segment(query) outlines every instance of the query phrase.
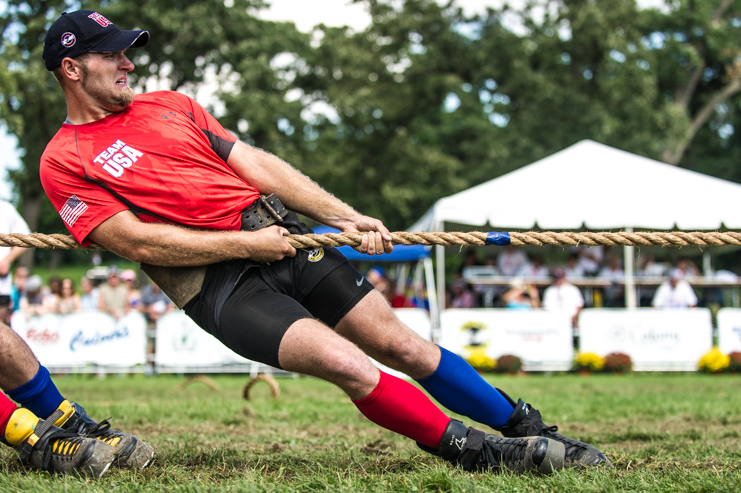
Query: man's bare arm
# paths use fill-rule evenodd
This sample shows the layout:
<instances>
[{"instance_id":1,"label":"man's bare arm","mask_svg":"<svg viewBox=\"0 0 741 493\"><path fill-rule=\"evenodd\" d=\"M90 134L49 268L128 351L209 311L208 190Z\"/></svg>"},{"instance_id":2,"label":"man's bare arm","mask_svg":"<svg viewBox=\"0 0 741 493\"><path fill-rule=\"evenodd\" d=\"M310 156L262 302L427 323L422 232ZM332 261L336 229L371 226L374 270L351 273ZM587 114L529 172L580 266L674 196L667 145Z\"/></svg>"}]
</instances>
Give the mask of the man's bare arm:
<instances>
[{"instance_id":1,"label":"man's bare arm","mask_svg":"<svg viewBox=\"0 0 741 493\"><path fill-rule=\"evenodd\" d=\"M361 214L323 189L313 181L282 160L271 154L249 146L241 142L236 142L227 161L228 165L243 179L264 194L275 193L287 208L327 225L335 227L346 232L376 232L364 236L359 251L370 254L390 253L393 248L390 234L381 221Z\"/></svg>"},{"instance_id":2,"label":"man's bare arm","mask_svg":"<svg viewBox=\"0 0 741 493\"><path fill-rule=\"evenodd\" d=\"M0 276L5 276L10 272L10 268L13 262L28 249L26 248L14 246L6 256L2 259L0 259Z\"/></svg>"},{"instance_id":3,"label":"man's bare arm","mask_svg":"<svg viewBox=\"0 0 741 493\"><path fill-rule=\"evenodd\" d=\"M147 223L141 222L131 211L123 211L104 221L89 234L88 239L124 257L134 261L163 266L199 266L237 258L247 258L260 262L271 262L279 260L286 256L293 257L297 251L284 240L288 232L284 227L272 226L255 232L235 231L204 231L192 230L173 225Z\"/></svg>"}]
</instances>

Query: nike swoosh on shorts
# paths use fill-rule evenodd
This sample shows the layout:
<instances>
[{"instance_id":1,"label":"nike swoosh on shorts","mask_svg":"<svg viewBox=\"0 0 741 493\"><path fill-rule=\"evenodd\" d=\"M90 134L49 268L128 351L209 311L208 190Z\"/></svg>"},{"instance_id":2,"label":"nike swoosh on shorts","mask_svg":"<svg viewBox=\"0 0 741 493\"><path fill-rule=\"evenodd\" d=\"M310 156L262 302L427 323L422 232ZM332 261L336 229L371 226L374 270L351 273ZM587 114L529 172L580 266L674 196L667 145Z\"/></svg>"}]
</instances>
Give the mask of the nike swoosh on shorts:
<instances>
[{"instance_id":1,"label":"nike swoosh on shorts","mask_svg":"<svg viewBox=\"0 0 741 493\"><path fill-rule=\"evenodd\" d=\"M360 280L356 281L356 285L359 287L363 283L364 277L363 275Z\"/></svg>"}]
</instances>

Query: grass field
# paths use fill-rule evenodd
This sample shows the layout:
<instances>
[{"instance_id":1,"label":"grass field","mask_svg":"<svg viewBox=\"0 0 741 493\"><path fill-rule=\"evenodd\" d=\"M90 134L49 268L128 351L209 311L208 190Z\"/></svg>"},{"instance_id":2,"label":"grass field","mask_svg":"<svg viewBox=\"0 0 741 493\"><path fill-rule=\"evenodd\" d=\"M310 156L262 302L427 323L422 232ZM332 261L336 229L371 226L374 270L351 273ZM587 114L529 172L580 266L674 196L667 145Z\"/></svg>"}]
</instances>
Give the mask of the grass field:
<instances>
[{"instance_id":1,"label":"grass field","mask_svg":"<svg viewBox=\"0 0 741 493\"><path fill-rule=\"evenodd\" d=\"M137 434L156 447L156 460L145 471L111 470L99 481L23 470L12 450L5 447L0 452L0 491L85 491L108 492L159 491L189 492L252 491L440 491L704 491L741 492L741 378L732 376L679 375L589 376L554 376L498 377L492 381L515 397L520 395L541 410L548 424L559 424L565 434L587 440L602 449L616 465L613 471L595 470L584 473L569 470L550 477L478 474L461 471L417 449L412 442L370 424L338 389L315 379L279 379L282 395L274 401L266 384L255 385L249 402L241 397L247 376L214 377L220 391L195 381L181 391L176 387L185 379L168 376L147 379L143 377L57 377L56 382L65 395L82 403L94 418L112 417L114 426Z\"/></svg>"}]
</instances>

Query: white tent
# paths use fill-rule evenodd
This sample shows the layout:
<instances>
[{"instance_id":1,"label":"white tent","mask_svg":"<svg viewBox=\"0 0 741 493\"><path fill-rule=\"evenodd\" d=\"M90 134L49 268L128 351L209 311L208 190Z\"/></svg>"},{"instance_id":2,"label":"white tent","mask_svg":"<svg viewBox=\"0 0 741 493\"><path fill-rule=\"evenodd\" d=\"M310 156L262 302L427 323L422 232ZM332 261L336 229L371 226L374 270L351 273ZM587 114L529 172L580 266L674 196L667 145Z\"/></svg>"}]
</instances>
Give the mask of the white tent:
<instances>
[{"instance_id":1,"label":"white tent","mask_svg":"<svg viewBox=\"0 0 741 493\"><path fill-rule=\"evenodd\" d=\"M443 231L445 222L481 227L489 225L494 230L541 228L545 229L572 230L584 227L593 230L631 230L635 228L667 230L675 228L686 230L716 230L724 225L730 229L741 229L741 210L737 204L741 194L741 185L669 165L591 141L585 140L530 165L451 196L440 199L409 231ZM632 253L626 256L626 275L632 270ZM438 264L442 263L442 249L438 248Z\"/></svg>"}]
</instances>

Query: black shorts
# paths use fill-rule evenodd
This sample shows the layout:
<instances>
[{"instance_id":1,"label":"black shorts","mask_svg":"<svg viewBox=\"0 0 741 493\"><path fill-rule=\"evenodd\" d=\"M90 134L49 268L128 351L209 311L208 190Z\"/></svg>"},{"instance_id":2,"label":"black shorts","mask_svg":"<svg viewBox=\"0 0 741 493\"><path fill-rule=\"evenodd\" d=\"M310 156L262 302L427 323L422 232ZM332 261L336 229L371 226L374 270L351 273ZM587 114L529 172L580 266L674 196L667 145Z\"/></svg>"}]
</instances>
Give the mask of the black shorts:
<instances>
[{"instance_id":1,"label":"black shorts","mask_svg":"<svg viewBox=\"0 0 741 493\"><path fill-rule=\"evenodd\" d=\"M231 261L209 266L201 291L185 308L186 314L205 330L213 335L229 348L243 357L279 368L278 352L281 340L287 329L298 320L306 318L317 318L332 328L374 287L334 247L307 251L298 249L296 256L268 264L259 264L249 261ZM311 232L293 216L297 225L291 225L290 216L283 224L293 233L305 233Z\"/></svg>"},{"instance_id":2,"label":"black shorts","mask_svg":"<svg viewBox=\"0 0 741 493\"><path fill-rule=\"evenodd\" d=\"M11 302L11 296L9 295L0 295L0 308L6 308L10 306Z\"/></svg>"}]
</instances>

